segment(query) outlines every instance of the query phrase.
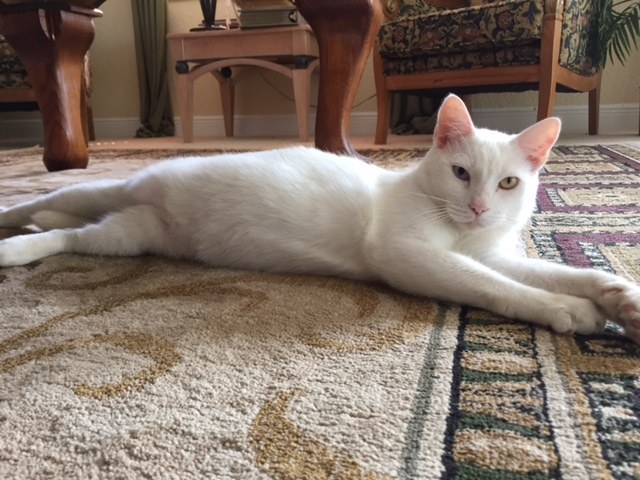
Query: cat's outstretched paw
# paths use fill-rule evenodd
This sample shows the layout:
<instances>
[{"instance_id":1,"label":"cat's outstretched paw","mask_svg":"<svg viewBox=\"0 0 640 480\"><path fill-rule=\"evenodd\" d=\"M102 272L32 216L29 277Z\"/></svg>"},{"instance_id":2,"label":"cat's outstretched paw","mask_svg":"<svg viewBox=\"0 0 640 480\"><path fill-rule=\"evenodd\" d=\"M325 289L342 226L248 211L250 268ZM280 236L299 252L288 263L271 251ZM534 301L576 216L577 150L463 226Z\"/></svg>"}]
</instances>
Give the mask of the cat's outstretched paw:
<instances>
[{"instance_id":1,"label":"cat's outstretched paw","mask_svg":"<svg viewBox=\"0 0 640 480\"><path fill-rule=\"evenodd\" d=\"M17 237L13 237L0 241L0 267L4 267L24 265L30 263L32 255L30 253L27 245L21 235Z\"/></svg>"},{"instance_id":2,"label":"cat's outstretched paw","mask_svg":"<svg viewBox=\"0 0 640 480\"><path fill-rule=\"evenodd\" d=\"M23 235L8 238L0 241L0 267L18 266L25 265L50 255L61 252L64 240L61 235L54 232Z\"/></svg>"},{"instance_id":3,"label":"cat's outstretched paw","mask_svg":"<svg viewBox=\"0 0 640 480\"><path fill-rule=\"evenodd\" d=\"M587 335L599 332L603 330L606 322L606 318L597 306L589 300L582 298L562 295L561 300L553 307L553 311L549 325L554 331L563 334L573 334L575 333Z\"/></svg>"},{"instance_id":4,"label":"cat's outstretched paw","mask_svg":"<svg viewBox=\"0 0 640 480\"><path fill-rule=\"evenodd\" d=\"M605 311L609 319L623 327L627 336L635 342L640 344L640 287L629 282L621 280L603 287L600 295L599 304Z\"/></svg>"}]
</instances>

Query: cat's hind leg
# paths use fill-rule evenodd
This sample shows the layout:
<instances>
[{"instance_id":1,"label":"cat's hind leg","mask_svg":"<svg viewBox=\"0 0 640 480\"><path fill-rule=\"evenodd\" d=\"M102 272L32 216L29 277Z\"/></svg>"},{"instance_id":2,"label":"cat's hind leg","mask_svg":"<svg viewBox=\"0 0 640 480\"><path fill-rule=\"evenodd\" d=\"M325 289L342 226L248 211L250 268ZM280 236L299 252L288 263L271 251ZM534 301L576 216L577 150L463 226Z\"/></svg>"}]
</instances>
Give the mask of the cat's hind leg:
<instances>
[{"instance_id":1,"label":"cat's hind leg","mask_svg":"<svg viewBox=\"0 0 640 480\"><path fill-rule=\"evenodd\" d=\"M121 180L104 180L95 182L86 183L65 187L30 201L0 210L0 227L20 227L39 222L36 216L35 222L33 216L43 211L51 212L46 216L42 216L40 225L46 229L54 227L59 228L65 228L72 225L77 226L97 219L107 213L118 210L131 203L125 187L127 181ZM58 213L57 219L53 213Z\"/></svg>"},{"instance_id":2,"label":"cat's hind leg","mask_svg":"<svg viewBox=\"0 0 640 480\"><path fill-rule=\"evenodd\" d=\"M45 232L13 237L0 241L0 266L11 266L24 265L48 256L63 253L77 253L94 255L133 256L149 253L153 253L172 256L178 251L178 247L184 248L183 242L177 242L167 222L163 221L162 212L156 207L145 205L137 205L109 215L98 223L88 224L80 228L68 229L57 229Z\"/></svg>"}]
</instances>

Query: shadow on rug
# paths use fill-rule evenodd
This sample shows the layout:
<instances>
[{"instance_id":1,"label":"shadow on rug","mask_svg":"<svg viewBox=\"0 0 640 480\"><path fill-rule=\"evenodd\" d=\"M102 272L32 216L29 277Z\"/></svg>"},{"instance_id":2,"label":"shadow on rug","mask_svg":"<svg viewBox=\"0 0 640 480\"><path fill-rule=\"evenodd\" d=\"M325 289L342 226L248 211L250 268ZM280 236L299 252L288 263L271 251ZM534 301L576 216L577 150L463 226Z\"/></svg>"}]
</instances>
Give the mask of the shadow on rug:
<instances>
[{"instance_id":1,"label":"shadow on rug","mask_svg":"<svg viewBox=\"0 0 640 480\"><path fill-rule=\"evenodd\" d=\"M611 329L601 336L571 338L473 309L403 295L382 286L314 276L281 275L206 268L200 265L151 257L116 259L61 255L23 267L0 269L0 478L269 478L278 479L335 478L459 478L463 479L636 478L640 477L640 349ZM529 255L574 265L604 269L640 282L640 151L629 146L557 147L542 177L537 209L526 237ZM5 153L0 160L1 205L9 205L72 183L110 177L123 178L155 161L181 153L164 151L96 150L87 171L44 172L39 149ZM364 152L377 163L392 168L414 162L424 151L373 150Z\"/></svg>"}]
</instances>

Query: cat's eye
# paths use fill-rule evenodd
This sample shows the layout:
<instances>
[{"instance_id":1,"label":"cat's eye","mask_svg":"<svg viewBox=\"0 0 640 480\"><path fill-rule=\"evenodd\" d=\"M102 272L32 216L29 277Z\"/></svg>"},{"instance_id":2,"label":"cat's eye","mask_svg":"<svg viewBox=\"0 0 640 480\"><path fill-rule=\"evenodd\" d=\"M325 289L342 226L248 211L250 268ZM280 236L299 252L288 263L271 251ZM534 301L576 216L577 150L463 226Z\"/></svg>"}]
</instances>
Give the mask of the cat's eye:
<instances>
[{"instance_id":1,"label":"cat's eye","mask_svg":"<svg viewBox=\"0 0 640 480\"><path fill-rule=\"evenodd\" d=\"M508 176L510 177L506 177L499 182L499 187L502 189L506 190L510 190L514 188L518 185L519 181L518 177L514 177Z\"/></svg>"},{"instance_id":2,"label":"cat's eye","mask_svg":"<svg viewBox=\"0 0 640 480\"><path fill-rule=\"evenodd\" d=\"M453 172L456 177L457 178L463 181L469 181L470 179L470 175L466 169L460 166L454 165L452 168Z\"/></svg>"}]
</instances>

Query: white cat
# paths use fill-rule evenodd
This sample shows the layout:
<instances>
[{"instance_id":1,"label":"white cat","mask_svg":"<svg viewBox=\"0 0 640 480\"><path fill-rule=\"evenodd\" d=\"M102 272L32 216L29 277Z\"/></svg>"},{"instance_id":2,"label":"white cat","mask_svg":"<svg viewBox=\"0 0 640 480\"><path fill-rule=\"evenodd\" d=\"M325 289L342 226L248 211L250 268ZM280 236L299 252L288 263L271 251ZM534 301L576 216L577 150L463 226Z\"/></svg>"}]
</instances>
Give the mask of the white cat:
<instances>
[{"instance_id":1,"label":"white cat","mask_svg":"<svg viewBox=\"0 0 640 480\"><path fill-rule=\"evenodd\" d=\"M551 328L560 333L593 333L601 330L607 318L623 326L627 335L640 344L640 287L612 274L586 269L581 270L518 256L519 237L533 210L538 184L538 174L559 134L560 120L547 118L515 136L474 127L462 100L452 95L445 100L439 112L433 147L419 164L400 171L389 171L355 159L301 147L254 153L230 154L204 158L179 158L154 165L126 180L104 181L67 187L41 198L0 211L0 226L22 226L34 223L48 231L9 238L0 242L0 266L22 265L61 252L129 256L149 253L197 260L219 267L325 274L368 280L381 280L398 289L423 296L474 306Z\"/></svg>"}]
</instances>

